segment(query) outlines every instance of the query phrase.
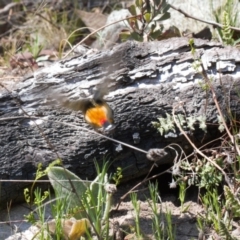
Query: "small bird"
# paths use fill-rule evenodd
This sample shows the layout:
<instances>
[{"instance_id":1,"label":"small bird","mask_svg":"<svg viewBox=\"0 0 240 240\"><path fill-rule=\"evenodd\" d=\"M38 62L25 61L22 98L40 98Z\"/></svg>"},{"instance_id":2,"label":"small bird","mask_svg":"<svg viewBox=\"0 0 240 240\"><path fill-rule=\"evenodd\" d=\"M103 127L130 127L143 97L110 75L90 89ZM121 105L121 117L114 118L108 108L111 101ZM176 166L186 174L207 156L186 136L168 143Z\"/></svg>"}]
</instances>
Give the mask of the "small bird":
<instances>
[{"instance_id":1,"label":"small bird","mask_svg":"<svg viewBox=\"0 0 240 240\"><path fill-rule=\"evenodd\" d=\"M92 126L95 130L99 130L101 129L105 132L107 132L113 130L115 126L114 125L113 111L109 105L108 105L104 99L104 95L106 95L106 88L103 87L105 86L100 86L96 91L93 96L92 98L85 98L77 100L63 100L61 104L64 107L71 109L75 111L82 111L82 112L87 123Z\"/></svg>"}]
</instances>

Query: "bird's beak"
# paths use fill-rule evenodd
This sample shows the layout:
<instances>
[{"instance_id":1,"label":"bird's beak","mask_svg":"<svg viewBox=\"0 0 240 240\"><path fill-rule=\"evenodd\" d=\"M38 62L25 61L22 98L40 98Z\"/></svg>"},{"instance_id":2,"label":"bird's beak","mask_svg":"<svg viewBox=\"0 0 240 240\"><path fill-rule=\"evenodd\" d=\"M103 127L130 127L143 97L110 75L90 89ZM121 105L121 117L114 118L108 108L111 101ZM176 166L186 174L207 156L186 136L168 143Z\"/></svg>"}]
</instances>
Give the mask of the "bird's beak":
<instances>
[{"instance_id":1,"label":"bird's beak","mask_svg":"<svg viewBox=\"0 0 240 240\"><path fill-rule=\"evenodd\" d=\"M104 131L105 132L109 132L115 129L115 125L110 123L107 121L103 124L103 126L102 127Z\"/></svg>"}]
</instances>

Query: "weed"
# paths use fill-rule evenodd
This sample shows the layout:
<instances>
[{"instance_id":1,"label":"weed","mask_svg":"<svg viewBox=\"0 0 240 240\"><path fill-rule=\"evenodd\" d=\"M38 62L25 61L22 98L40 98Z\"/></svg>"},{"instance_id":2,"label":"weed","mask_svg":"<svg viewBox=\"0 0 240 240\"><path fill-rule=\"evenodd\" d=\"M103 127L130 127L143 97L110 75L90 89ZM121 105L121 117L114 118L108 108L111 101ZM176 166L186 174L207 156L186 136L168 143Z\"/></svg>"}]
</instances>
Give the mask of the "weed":
<instances>
[{"instance_id":1,"label":"weed","mask_svg":"<svg viewBox=\"0 0 240 240\"><path fill-rule=\"evenodd\" d=\"M149 206L151 207L153 214L152 226L153 232L155 239L160 239L158 240L164 239L164 228L160 226L164 225L163 224L160 218L161 216L159 215L163 213L159 212L158 211L158 207L157 203L160 198L160 197L158 194L158 184L155 184L149 183L149 187L150 197L151 200L148 200Z\"/></svg>"},{"instance_id":2,"label":"weed","mask_svg":"<svg viewBox=\"0 0 240 240\"><path fill-rule=\"evenodd\" d=\"M122 33L122 39L125 40L131 38L137 41L152 41L158 39L162 34L163 26L159 23L171 17L168 11L170 7L166 0L159 0L149 1L135 0L135 4L131 5L128 9L134 18L128 19L129 26L131 27L131 31Z\"/></svg>"},{"instance_id":3,"label":"weed","mask_svg":"<svg viewBox=\"0 0 240 240\"><path fill-rule=\"evenodd\" d=\"M210 6L212 10L212 12L216 22L219 23L223 24L223 28L216 28L217 33L220 39L220 41L227 45L236 45L239 41L239 34L234 33L234 31L229 27L232 26L236 26L237 24L238 17L238 13L237 9L238 1L234 0L229 0L225 1L223 5L216 10L213 10L213 0L210 1ZM236 36L233 35L235 34Z\"/></svg>"},{"instance_id":4,"label":"weed","mask_svg":"<svg viewBox=\"0 0 240 240\"><path fill-rule=\"evenodd\" d=\"M185 212L186 211L188 207L184 207L185 198L186 196L186 192L187 182L183 180L184 181L180 181L179 184L179 198L181 205L181 212Z\"/></svg>"},{"instance_id":5,"label":"weed","mask_svg":"<svg viewBox=\"0 0 240 240\"><path fill-rule=\"evenodd\" d=\"M141 234L140 227L140 203L137 199L137 194L135 193L131 193L130 196L133 206L135 214L135 227L136 235L137 239L143 239Z\"/></svg>"},{"instance_id":6,"label":"weed","mask_svg":"<svg viewBox=\"0 0 240 240\"><path fill-rule=\"evenodd\" d=\"M37 208L33 211L37 213L37 217L31 212L26 218L29 222L34 223L41 227L41 234L40 239L45 239L47 230L58 238L62 236L73 240L78 238L84 234L90 234L88 228L92 226L94 233L100 238L108 239L109 233L109 212L111 208L111 201L113 193L116 191L116 185L108 183L108 174L107 176L108 163L105 161L101 170L96 162L97 178L93 181L84 181L69 171L61 167L57 167L52 164L43 172L40 167L36 178L43 176L43 173L47 174L55 192L55 198L46 203L43 203L49 195L49 191L47 191L42 194L38 187L34 192L34 198L33 205ZM47 221L46 223L45 214L45 208L46 204L51 204L53 220ZM31 204L31 197L29 189L25 189L24 194L27 202Z\"/></svg>"},{"instance_id":7,"label":"weed","mask_svg":"<svg viewBox=\"0 0 240 240\"><path fill-rule=\"evenodd\" d=\"M119 185L122 178L123 177L122 172L122 168L119 167L115 170L117 171L113 174L112 179L115 183L116 187L117 186Z\"/></svg>"},{"instance_id":8,"label":"weed","mask_svg":"<svg viewBox=\"0 0 240 240\"><path fill-rule=\"evenodd\" d=\"M167 239L171 240L175 240L175 229L173 228L172 217L171 211L168 208L166 211L166 220L167 224L166 225Z\"/></svg>"},{"instance_id":9,"label":"weed","mask_svg":"<svg viewBox=\"0 0 240 240\"><path fill-rule=\"evenodd\" d=\"M223 146L216 149L201 150L197 148L187 135L186 130L189 129L194 132L197 123L203 131L207 132L206 117L204 116L195 117L189 116L179 117L184 120L179 121L178 115L175 115L175 108L173 108L172 115L168 114L165 118L154 124L154 125L162 135L166 130L171 120L171 130L173 130L173 126L179 130L183 134L194 149L195 155L191 160L186 158L178 160L178 162L174 161L174 165L172 169L172 174L177 178L170 186L178 184L180 189L179 196L182 208L184 202L187 185L194 185L198 187L201 192L200 199L205 210L204 214L199 214L197 221L198 229L202 235L206 227L212 227L215 231L217 235L221 236L221 239L234 239L231 235L233 223L239 216L239 208L240 204L239 195L236 187L239 183L239 159L240 152L239 147L232 132L236 131L236 121L232 116L231 112L228 108L229 118L224 117L217 100L215 92L212 84L213 82L208 76L201 61L197 56L194 46L194 41L190 39L190 47L194 60L193 68L203 76L203 83L201 84L203 91L207 91L211 93L217 110L219 123L219 131L225 130L230 141L223 140ZM168 214L166 214L168 225L168 237L172 239L171 233L173 230L169 228L171 226ZM178 163L182 172L176 176L174 173L174 168ZM234 129L229 128L228 126L234 126ZM225 122L227 118L230 123ZM224 191L224 195L219 192Z\"/></svg>"}]
</instances>

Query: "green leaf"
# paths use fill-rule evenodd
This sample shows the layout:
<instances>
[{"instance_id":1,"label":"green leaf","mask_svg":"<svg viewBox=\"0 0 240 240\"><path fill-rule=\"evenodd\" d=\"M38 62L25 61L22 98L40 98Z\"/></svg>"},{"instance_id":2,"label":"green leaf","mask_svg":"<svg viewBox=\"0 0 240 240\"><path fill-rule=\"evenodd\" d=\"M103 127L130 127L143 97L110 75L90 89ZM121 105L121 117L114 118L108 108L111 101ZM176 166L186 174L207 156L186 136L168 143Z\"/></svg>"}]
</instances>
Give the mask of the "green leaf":
<instances>
[{"instance_id":1,"label":"green leaf","mask_svg":"<svg viewBox=\"0 0 240 240\"><path fill-rule=\"evenodd\" d=\"M142 0L136 0L135 3L135 4L138 8L142 8L143 2Z\"/></svg>"},{"instance_id":2,"label":"green leaf","mask_svg":"<svg viewBox=\"0 0 240 240\"><path fill-rule=\"evenodd\" d=\"M150 34L150 36L151 38L156 39L160 36L161 36L162 32L161 30L157 30L153 32Z\"/></svg>"},{"instance_id":3,"label":"green leaf","mask_svg":"<svg viewBox=\"0 0 240 240\"><path fill-rule=\"evenodd\" d=\"M196 122L196 121L195 117L191 116L186 118L187 120L187 125L189 128L189 129L193 131L194 129L195 131L194 125Z\"/></svg>"},{"instance_id":4,"label":"green leaf","mask_svg":"<svg viewBox=\"0 0 240 240\"><path fill-rule=\"evenodd\" d=\"M206 117L207 116L200 116L198 117L197 118L198 122L199 120L199 128L203 130L205 132L207 132Z\"/></svg>"},{"instance_id":5,"label":"green leaf","mask_svg":"<svg viewBox=\"0 0 240 240\"><path fill-rule=\"evenodd\" d=\"M130 37L131 33L128 31L123 31L125 32L121 32L119 35L122 42L123 42L127 41Z\"/></svg>"},{"instance_id":6,"label":"green leaf","mask_svg":"<svg viewBox=\"0 0 240 240\"><path fill-rule=\"evenodd\" d=\"M153 19L153 21L157 21L161 18L163 14L160 14L156 15Z\"/></svg>"},{"instance_id":7,"label":"green leaf","mask_svg":"<svg viewBox=\"0 0 240 240\"><path fill-rule=\"evenodd\" d=\"M136 12L136 6L135 5L131 5L128 9L130 13L134 16L137 15Z\"/></svg>"},{"instance_id":8,"label":"green leaf","mask_svg":"<svg viewBox=\"0 0 240 240\"><path fill-rule=\"evenodd\" d=\"M163 7L163 12L167 12L170 8L170 5L166 3L164 5L163 3L162 9Z\"/></svg>"},{"instance_id":9,"label":"green leaf","mask_svg":"<svg viewBox=\"0 0 240 240\"><path fill-rule=\"evenodd\" d=\"M132 38L137 41L142 42L143 41L143 37L137 33L136 32L132 32L131 35Z\"/></svg>"},{"instance_id":10,"label":"green leaf","mask_svg":"<svg viewBox=\"0 0 240 240\"><path fill-rule=\"evenodd\" d=\"M77 176L68 170L61 167L51 167L47 169L47 174L49 178L51 185L52 185L57 197L67 201L68 205L68 208L73 208L82 206L81 205L81 199L83 198L88 186L88 184L82 180Z\"/></svg>"},{"instance_id":11,"label":"green leaf","mask_svg":"<svg viewBox=\"0 0 240 240\"><path fill-rule=\"evenodd\" d=\"M147 13L144 14L144 18L148 24L151 20L152 16L152 14L147 12Z\"/></svg>"},{"instance_id":12,"label":"green leaf","mask_svg":"<svg viewBox=\"0 0 240 240\"><path fill-rule=\"evenodd\" d=\"M171 16L172 15L168 12L166 12L162 14L159 14L155 17L154 17L153 21L163 21L169 19Z\"/></svg>"},{"instance_id":13,"label":"green leaf","mask_svg":"<svg viewBox=\"0 0 240 240\"><path fill-rule=\"evenodd\" d=\"M97 202L96 201L100 201L102 200L98 198L99 190L101 188L103 188L103 186L107 184L108 181L107 174L100 173L91 183L89 188L90 192L90 197L89 195L90 199L88 200L93 201L91 200L95 201L95 204L93 204L97 206ZM102 184L99 184L100 183Z\"/></svg>"},{"instance_id":14,"label":"green leaf","mask_svg":"<svg viewBox=\"0 0 240 240\"><path fill-rule=\"evenodd\" d=\"M156 27L156 24L154 23L152 23L150 27L151 27L151 31L153 32Z\"/></svg>"}]
</instances>

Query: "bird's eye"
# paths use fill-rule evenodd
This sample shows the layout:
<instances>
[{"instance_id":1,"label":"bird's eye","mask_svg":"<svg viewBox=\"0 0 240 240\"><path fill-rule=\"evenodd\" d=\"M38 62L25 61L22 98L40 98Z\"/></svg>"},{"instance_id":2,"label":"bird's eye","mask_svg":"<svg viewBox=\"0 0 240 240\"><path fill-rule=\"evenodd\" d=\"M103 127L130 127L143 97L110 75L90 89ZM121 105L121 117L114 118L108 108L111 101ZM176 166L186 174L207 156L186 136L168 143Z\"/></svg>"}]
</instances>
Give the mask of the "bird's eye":
<instances>
[{"instance_id":1,"label":"bird's eye","mask_svg":"<svg viewBox=\"0 0 240 240\"><path fill-rule=\"evenodd\" d=\"M99 99L94 101L96 102L95 103L99 105L102 105L103 103L103 101Z\"/></svg>"}]
</instances>

